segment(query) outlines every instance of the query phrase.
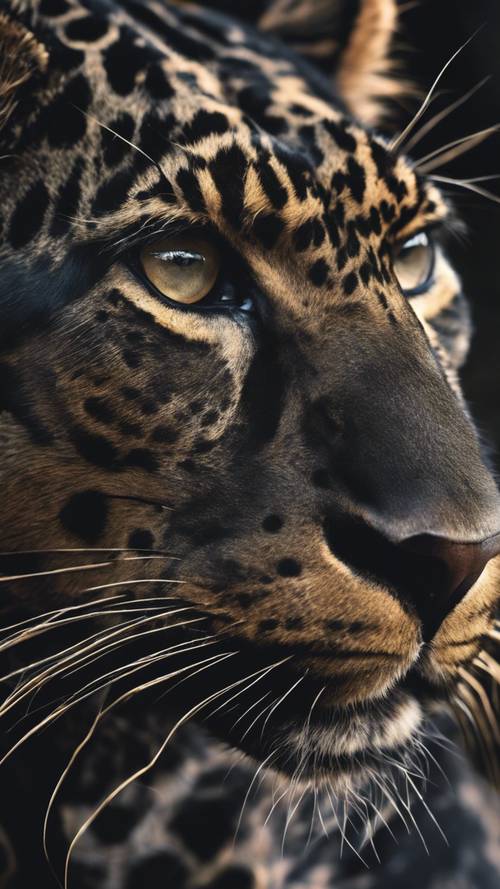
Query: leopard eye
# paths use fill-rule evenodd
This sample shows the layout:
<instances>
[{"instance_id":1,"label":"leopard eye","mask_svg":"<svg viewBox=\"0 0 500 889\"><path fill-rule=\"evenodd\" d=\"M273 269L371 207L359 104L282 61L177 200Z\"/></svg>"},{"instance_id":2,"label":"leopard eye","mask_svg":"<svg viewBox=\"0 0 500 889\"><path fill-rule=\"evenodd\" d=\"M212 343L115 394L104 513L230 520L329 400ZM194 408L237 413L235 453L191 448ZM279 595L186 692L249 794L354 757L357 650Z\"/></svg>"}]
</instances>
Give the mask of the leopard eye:
<instances>
[{"instance_id":1,"label":"leopard eye","mask_svg":"<svg viewBox=\"0 0 500 889\"><path fill-rule=\"evenodd\" d=\"M429 289L433 282L433 277L435 261L435 251L433 242L427 233L421 232L411 238L402 245L394 260L394 269L400 285L406 296L415 296L424 292Z\"/></svg>"},{"instance_id":2,"label":"leopard eye","mask_svg":"<svg viewBox=\"0 0 500 889\"><path fill-rule=\"evenodd\" d=\"M147 278L161 294L173 301L187 305L196 304L205 298L211 291L217 279L221 264L219 252L215 245L202 236L186 234L181 234L176 236L166 237L142 249L140 257L143 272Z\"/></svg>"}]
</instances>

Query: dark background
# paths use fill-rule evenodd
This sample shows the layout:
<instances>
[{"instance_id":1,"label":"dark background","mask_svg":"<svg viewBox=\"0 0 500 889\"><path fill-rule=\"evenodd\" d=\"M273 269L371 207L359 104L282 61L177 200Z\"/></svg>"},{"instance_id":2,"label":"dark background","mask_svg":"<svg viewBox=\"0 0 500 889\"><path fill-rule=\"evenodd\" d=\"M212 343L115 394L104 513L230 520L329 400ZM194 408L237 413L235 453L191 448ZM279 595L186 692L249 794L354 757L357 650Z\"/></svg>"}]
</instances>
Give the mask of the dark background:
<instances>
[{"instance_id":1,"label":"dark background","mask_svg":"<svg viewBox=\"0 0 500 889\"><path fill-rule=\"evenodd\" d=\"M425 93L443 66L453 54L481 25L485 26L449 67L439 87L442 94L427 112L424 121L465 93L486 76L491 75L489 82L438 126L413 149L412 156L420 157L448 142L500 122L500 0L419 0L415 3L400 0L401 24L397 49L403 60L405 70ZM472 349L463 377L466 394L473 413L486 437L492 438L496 449L497 466L500 470L500 205L456 187L442 186L451 197L468 230L464 243L450 242L449 251L462 278L465 291L471 301L476 331ZM479 146L434 172L447 177L464 178L500 173L500 134L494 134ZM418 104L410 100L397 122L405 125ZM480 184L500 196L500 179Z\"/></svg>"}]
</instances>

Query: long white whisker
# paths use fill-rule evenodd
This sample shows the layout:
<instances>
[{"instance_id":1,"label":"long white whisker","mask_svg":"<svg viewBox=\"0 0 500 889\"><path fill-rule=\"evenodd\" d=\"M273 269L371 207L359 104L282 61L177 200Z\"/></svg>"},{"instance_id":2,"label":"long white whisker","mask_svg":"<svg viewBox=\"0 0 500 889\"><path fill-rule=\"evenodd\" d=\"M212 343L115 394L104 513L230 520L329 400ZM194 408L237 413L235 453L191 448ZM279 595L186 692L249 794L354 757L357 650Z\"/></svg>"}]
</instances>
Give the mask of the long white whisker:
<instances>
[{"instance_id":1,"label":"long white whisker","mask_svg":"<svg viewBox=\"0 0 500 889\"><path fill-rule=\"evenodd\" d=\"M427 109L438 86L442 78L449 67L460 53L466 48L482 29L481 25L471 36L466 42L459 47L442 68L432 85L419 109L414 116L400 134L390 144L388 149L392 152L396 152L401 146L412 131Z\"/></svg>"},{"instance_id":2,"label":"long white whisker","mask_svg":"<svg viewBox=\"0 0 500 889\"><path fill-rule=\"evenodd\" d=\"M432 151L415 161L414 165L416 169L423 173L431 172L435 167L444 165L447 161L452 159L469 150L479 144L491 135L500 130L500 123L484 129L453 140L446 144ZM449 150L456 148L455 152Z\"/></svg>"},{"instance_id":3,"label":"long white whisker","mask_svg":"<svg viewBox=\"0 0 500 889\"><path fill-rule=\"evenodd\" d=\"M81 836L95 820L103 809L107 805L128 786L153 768L163 753L171 739L178 729L191 718L202 710L210 703L222 694L245 681L247 676L210 695L203 701L190 708L176 723L170 731L150 761L144 766L138 769L131 775L117 786L99 805L79 829L71 843L66 857L64 877L64 889L68 889L69 866L73 849ZM237 653L231 652L220 657L219 663Z\"/></svg>"},{"instance_id":4,"label":"long white whisker","mask_svg":"<svg viewBox=\"0 0 500 889\"><path fill-rule=\"evenodd\" d=\"M418 130L407 142L405 146L405 152L407 153L429 132L437 126L440 122L451 114L455 110L463 104L488 82L492 78L489 74L473 87L465 94L452 103L443 110L437 113Z\"/></svg>"},{"instance_id":5,"label":"long white whisker","mask_svg":"<svg viewBox=\"0 0 500 889\"><path fill-rule=\"evenodd\" d=\"M480 187L470 183L465 180L459 180L439 175L431 175L431 180L436 182L454 185L465 189L488 199L495 203L500 203L500 197Z\"/></svg>"}]
</instances>

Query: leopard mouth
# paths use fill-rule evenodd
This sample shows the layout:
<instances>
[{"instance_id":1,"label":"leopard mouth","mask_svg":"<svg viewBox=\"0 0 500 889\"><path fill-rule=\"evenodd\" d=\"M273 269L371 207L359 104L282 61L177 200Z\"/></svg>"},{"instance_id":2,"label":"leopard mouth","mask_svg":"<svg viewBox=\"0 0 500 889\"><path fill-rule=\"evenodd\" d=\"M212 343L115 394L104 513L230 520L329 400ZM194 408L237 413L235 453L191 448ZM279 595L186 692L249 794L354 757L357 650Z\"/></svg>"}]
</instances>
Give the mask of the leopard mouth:
<instances>
[{"instance_id":1,"label":"leopard mouth","mask_svg":"<svg viewBox=\"0 0 500 889\"><path fill-rule=\"evenodd\" d=\"M271 650L249 646L231 655L231 646L224 644L228 659L198 676L191 691L191 680L184 681L168 700L180 716L190 698L209 702L194 717L204 723L215 737L248 755L261 765L290 777L300 775L302 780L320 784L323 778L341 783L380 764L383 757L405 749L409 746L430 705L444 698L443 692L421 676L417 668L411 669L385 696L347 705L334 705L336 677L328 682L299 669L297 663L275 648ZM218 688L228 689L219 695Z\"/></svg>"}]
</instances>

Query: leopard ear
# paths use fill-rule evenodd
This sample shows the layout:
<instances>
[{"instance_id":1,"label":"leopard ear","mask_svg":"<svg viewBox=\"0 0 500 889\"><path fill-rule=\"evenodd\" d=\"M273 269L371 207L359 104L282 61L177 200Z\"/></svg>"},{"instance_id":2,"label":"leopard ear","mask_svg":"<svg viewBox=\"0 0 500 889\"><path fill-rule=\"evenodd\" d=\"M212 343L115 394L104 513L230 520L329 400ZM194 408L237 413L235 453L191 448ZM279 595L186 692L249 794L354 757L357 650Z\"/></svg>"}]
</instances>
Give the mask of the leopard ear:
<instances>
[{"instance_id":1,"label":"leopard ear","mask_svg":"<svg viewBox=\"0 0 500 889\"><path fill-rule=\"evenodd\" d=\"M383 114L383 100L401 93L401 82L391 76L390 50L397 23L397 0L267 0L266 7L260 18L259 27L276 34L327 74L333 80L336 91L346 104L353 115L370 126L379 123Z\"/></svg>"},{"instance_id":2,"label":"leopard ear","mask_svg":"<svg viewBox=\"0 0 500 889\"><path fill-rule=\"evenodd\" d=\"M3 141L7 127L11 126L18 110L26 110L26 99L29 92L36 88L37 82L46 70L48 62L48 53L31 32L20 23L0 12L0 133Z\"/></svg>"}]
</instances>

